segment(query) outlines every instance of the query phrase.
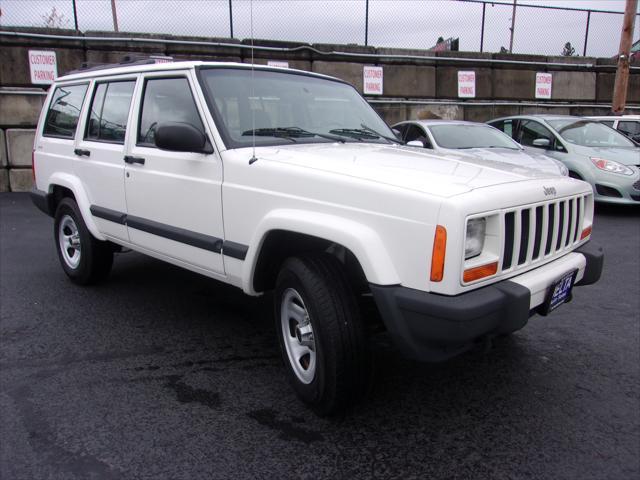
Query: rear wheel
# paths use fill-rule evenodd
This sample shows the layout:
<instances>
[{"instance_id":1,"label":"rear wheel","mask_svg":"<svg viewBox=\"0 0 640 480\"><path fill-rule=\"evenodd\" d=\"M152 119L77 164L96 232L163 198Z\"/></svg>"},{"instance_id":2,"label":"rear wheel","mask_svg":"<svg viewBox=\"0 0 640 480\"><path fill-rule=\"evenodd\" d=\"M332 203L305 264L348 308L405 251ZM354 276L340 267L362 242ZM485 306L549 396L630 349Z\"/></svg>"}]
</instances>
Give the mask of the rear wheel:
<instances>
[{"instance_id":1,"label":"rear wheel","mask_svg":"<svg viewBox=\"0 0 640 480\"><path fill-rule=\"evenodd\" d=\"M113 250L108 242L98 241L88 230L77 205L72 198L64 198L60 202L56 210L54 226L54 235L59 259L63 269L72 281L78 284L85 285L95 283L107 277L111 269L113 260Z\"/></svg>"},{"instance_id":2,"label":"rear wheel","mask_svg":"<svg viewBox=\"0 0 640 480\"><path fill-rule=\"evenodd\" d=\"M340 412L357 402L363 395L370 384L371 360L364 329L353 293L340 263L329 254L321 253L289 258L284 262L278 277L274 299L275 307L276 325L284 363L290 380L298 396L319 414L328 415Z\"/></svg>"}]
</instances>

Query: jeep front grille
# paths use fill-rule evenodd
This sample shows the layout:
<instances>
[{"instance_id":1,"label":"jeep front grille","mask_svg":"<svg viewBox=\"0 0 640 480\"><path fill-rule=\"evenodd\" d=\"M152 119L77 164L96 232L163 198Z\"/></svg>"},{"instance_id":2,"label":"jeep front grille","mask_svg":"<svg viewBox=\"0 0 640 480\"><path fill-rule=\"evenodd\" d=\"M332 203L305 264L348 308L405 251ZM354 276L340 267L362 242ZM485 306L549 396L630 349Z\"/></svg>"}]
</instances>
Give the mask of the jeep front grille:
<instances>
[{"instance_id":1,"label":"jeep front grille","mask_svg":"<svg viewBox=\"0 0 640 480\"><path fill-rule=\"evenodd\" d=\"M504 214L504 245L502 253L500 272L513 271L561 254L571 249L581 240L581 236L587 195L578 195L573 197L510 209L506 210Z\"/></svg>"}]
</instances>

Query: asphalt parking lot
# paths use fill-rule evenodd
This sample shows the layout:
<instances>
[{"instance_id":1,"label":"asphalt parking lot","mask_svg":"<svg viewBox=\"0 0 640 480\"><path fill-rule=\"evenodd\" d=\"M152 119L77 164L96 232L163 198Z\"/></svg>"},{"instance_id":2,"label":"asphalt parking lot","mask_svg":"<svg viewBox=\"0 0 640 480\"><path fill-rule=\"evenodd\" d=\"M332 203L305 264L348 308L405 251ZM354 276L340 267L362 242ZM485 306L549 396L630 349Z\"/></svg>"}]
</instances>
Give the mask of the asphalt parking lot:
<instances>
[{"instance_id":1,"label":"asphalt parking lot","mask_svg":"<svg viewBox=\"0 0 640 480\"><path fill-rule=\"evenodd\" d=\"M535 316L524 330L485 349L479 348L444 364L422 364L403 359L383 335L375 340L376 386L365 403L342 419L318 419L298 401L286 381L278 354L269 300L248 298L238 290L135 253L118 254L109 282L87 289L70 284L59 265L53 243L52 220L35 209L26 194L0 194L0 478L5 479L155 479L278 478L617 479L638 478L640 468L640 209L598 207L593 238L606 247L605 272L599 284L575 290L574 301L545 318Z\"/></svg>"}]
</instances>

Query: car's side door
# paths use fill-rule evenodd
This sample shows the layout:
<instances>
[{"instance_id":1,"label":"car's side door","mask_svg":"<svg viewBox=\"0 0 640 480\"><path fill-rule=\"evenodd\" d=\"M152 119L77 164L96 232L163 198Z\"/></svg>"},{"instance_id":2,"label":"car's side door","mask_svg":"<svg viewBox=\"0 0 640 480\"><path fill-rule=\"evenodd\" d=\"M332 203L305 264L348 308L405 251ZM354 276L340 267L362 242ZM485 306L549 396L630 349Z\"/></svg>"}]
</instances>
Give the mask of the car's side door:
<instances>
[{"instance_id":1,"label":"car's side door","mask_svg":"<svg viewBox=\"0 0 640 480\"><path fill-rule=\"evenodd\" d=\"M134 109L136 121L135 130L128 140L128 148L124 157L128 231L131 243L150 254L156 254L183 266L220 274L225 273L221 252L224 235L222 215L221 187L223 170L221 160L216 150L212 154L161 150L155 145L155 132L163 123L170 122L188 123L211 139L203 121L204 105L193 95L195 80L189 71L151 72L140 77L141 86Z\"/></svg>"},{"instance_id":2,"label":"car's side door","mask_svg":"<svg viewBox=\"0 0 640 480\"><path fill-rule=\"evenodd\" d=\"M125 143L131 111L131 106L137 79L137 75L104 79L93 82L89 106L80 127L81 132L75 151L75 173L81 179L91 205L91 212L100 231L110 237L128 242L129 238L124 221L126 210L123 155L125 151Z\"/></svg>"}]
</instances>

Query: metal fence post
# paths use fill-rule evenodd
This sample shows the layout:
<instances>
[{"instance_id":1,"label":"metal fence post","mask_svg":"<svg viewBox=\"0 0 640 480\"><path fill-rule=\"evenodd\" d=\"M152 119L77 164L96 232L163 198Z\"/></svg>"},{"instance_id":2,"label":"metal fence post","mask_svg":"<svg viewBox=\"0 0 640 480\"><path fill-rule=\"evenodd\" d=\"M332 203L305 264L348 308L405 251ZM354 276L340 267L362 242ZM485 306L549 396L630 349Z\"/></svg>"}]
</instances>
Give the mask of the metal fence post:
<instances>
[{"instance_id":1,"label":"metal fence post","mask_svg":"<svg viewBox=\"0 0 640 480\"><path fill-rule=\"evenodd\" d=\"M229 13L230 33L230 38L234 38L233 27L233 21L232 4L232 0L229 0Z\"/></svg>"},{"instance_id":2,"label":"metal fence post","mask_svg":"<svg viewBox=\"0 0 640 480\"><path fill-rule=\"evenodd\" d=\"M74 27L77 32L78 30L78 22L77 15L76 0L72 0L72 4L74 21Z\"/></svg>"},{"instance_id":3,"label":"metal fence post","mask_svg":"<svg viewBox=\"0 0 640 480\"><path fill-rule=\"evenodd\" d=\"M583 56L586 56L589 30L591 11L592 10L588 10L587 15L584 44L583 52Z\"/></svg>"},{"instance_id":4,"label":"metal fence post","mask_svg":"<svg viewBox=\"0 0 640 480\"><path fill-rule=\"evenodd\" d=\"M365 19L365 41L364 45L367 46L368 44L368 27L369 7L369 0L365 0L366 4Z\"/></svg>"},{"instance_id":5,"label":"metal fence post","mask_svg":"<svg viewBox=\"0 0 640 480\"><path fill-rule=\"evenodd\" d=\"M485 23L486 3L484 1L482 4L482 17L481 30L480 49L481 54L483 51L483 43L484 39Z\"/></svg>"}]
</instances>

